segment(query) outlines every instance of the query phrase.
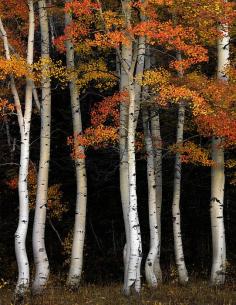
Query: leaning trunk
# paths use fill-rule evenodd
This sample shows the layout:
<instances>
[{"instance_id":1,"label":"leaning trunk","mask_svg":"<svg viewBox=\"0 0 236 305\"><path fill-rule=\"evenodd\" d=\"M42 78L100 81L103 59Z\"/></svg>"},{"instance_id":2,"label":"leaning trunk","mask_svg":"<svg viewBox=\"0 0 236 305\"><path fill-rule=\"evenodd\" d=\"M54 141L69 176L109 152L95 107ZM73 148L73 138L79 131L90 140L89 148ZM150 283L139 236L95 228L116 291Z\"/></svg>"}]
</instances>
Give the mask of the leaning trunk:
<instances>
[{"instance_id":1,"label":"leaning trunk","mask_svg":"<svg viewBox=\"0 0 236 305\"><path fill-rule=\"evenodd\" d=\"M27 180L29 163L30 143L30 132L32 109L32 98L33 84L32 80L27 77L26 80L25 107L25 112L23 117L22 110L18 93L13 77L10 77L11 88L17 112L21 138L20 157L19 182L18 181L19 201L19 220L17 229L15 235L15 250L18 268L18 279L15 291L16 296L19 297L23 296L29 286L29 265L26 248L26 238L28 229L29 215L28 188ZM28 34L27 57L27 62L30 66L33 62L34 42L34 33L35 29L33 1L28 0L29 14L29 29ZM3 41L5 51L6 59L10 60L10 53L7 35L5 31L1 19L0 21L0 29Z\"/></svg>"},{"instance_id":2,"label":"leaning trunk","mask_svg":"<svg viewBox=\"0 0 236 305\"><path fill-rule=\"evenodd\" d=\"M73 125L75 152L76 186L77 184L76 206L72 250L70 268L68 277L67 281L67 285L75 288L79 286L80 281L82 272L83 264L83 254L85 233L86 215L87 193L87 181L84 154L84 147L76 145L77 135L81 134L82 130L82 125L80 105L79 94L76 83L76 79L73 79L70 83L70 88L71 104ZM74 61L74 48L72 42L69 40L67 40L66 44L66 48L67 68L73 69L75 64ZM65 16L65 25L67 26L72 20L71 15L67 14Z\"/></svg>"},{"instance_id":3,"label":"leaning trunk","mask_svg":"<svg viewBox=\"0 0 236 305\"><path fill-rule=\"evenodd\" d=\"M35 276L33 284L33 293L40 293L46 285L49 275L49 264L45 246L45 232L46 212L47 206L48 184L49 165L50 157L50 137L51 115L51 91L50 78L44 72L47 68L47 63L50 59L49 50L49 35L47 11L46 6L46 0L38 1L39 11L39 16L41 35L41 57L43 62L42 69L42 78L41 82L42 90L41 113L41 122L40 145L40 156L37 186L36 200L35 215L33 229L33 250L35 266Z\"/></svg>"}]
</instances>

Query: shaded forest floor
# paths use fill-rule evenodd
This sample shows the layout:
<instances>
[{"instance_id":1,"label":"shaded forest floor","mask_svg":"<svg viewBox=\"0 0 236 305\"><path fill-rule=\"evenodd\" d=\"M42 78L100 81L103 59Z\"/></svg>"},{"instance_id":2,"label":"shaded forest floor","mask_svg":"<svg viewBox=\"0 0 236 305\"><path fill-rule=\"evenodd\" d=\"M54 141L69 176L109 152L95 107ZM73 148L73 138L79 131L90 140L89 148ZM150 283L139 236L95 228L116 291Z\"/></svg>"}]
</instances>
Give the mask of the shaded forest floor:
<instances>
[{"instance_id":1,"label":"shaded forest floor","mask_svg":"<svg viewBox=\"0 0 236 305\"><path fill-rule=\"evenodd\" d=\"M236 305L236 283L226 285L222 288L209 287L208 283L204 282L194 282L185 287L180 286L177 284L164 284L160 286L156 290L152 290L146 287L143 287L141 296L132 296L129 298L124 297L121 292L122 286L117 284L112 284L107 286L91 285L81 287L78 292L71 292L62 287L60 288L48 288L42 296L33 297L29 295L23 303L26 305L83 305L87 304L96 305L173 305ZM1 305L12 305L12 289L4 288L0 290L1 296L0 294Z\"/></svg>"}]
</instances>

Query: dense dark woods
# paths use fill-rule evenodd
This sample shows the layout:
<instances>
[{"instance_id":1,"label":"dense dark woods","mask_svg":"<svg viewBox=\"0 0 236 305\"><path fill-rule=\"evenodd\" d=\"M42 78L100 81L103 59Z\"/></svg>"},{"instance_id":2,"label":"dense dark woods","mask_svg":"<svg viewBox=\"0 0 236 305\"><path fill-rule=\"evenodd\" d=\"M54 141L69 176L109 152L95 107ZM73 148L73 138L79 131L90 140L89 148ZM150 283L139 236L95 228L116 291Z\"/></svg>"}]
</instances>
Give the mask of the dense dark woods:
<instances>
[{"instance_id":1,"label":"dense dark woods","mask_svg":"<svg viewBox=\"0 0 236 305\"><path fill-rule=\"evenodd\" d=\"M234 1L216 0L189 1L181 0L103 0L46 0L0 1L0 226L0 305L21 304L136 304L171 305L236 304L235 284L236 278L236 157L235 153L236 135L235 5Z\"/></svg>"}]
</instances>

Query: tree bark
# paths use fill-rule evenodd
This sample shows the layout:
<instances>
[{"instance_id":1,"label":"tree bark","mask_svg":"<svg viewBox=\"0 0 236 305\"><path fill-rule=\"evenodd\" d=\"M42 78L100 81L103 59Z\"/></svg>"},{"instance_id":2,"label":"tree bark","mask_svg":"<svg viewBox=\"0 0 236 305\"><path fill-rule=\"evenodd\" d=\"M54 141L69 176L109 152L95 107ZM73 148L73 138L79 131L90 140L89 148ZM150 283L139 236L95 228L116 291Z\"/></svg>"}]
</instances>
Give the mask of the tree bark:
<instances>
[{"instance_id":1,"label":"tree bark","mask_svg":"<svg viewBox=\"0 0 236 305\"><path fill-rule=\"evenodd\" d=\"M151 112L151 130L152 142L154 153L155 172L156 180L155 178L156 184L156 205L157 211L156 215L157 219L159 246L159 250L156 257L154 264L154 272L158 282L161 283L162 281L162 271L160 265L161 240L161 218L162 196L162 142L160 130L160 122L158 110L159 109L152 109Z\"/></svg>"},{"instance_id":2,"label":"tree bark","mask_svg":"<svg viewBox=\"0 0 236 305\"><path fill-rule=\"evenodd\" d=\"M34 222L33 227L33 249L35 268L35 276L32 288L34 293L41 293L47 282L49 275L49 264L45 246L45 233L46 211L47 207L48 185L49 166L50 158L50 145L51 123L51 85L50 78L43 73L41 82L42 90L41 115L40 153L39 167L37 183L36 202ZM38 1L39 13L39 18L41 34L41 57L44 62L42 69L47 69L47 62L50 58L49 49L49 34L48 19L46 5L46 0L43 0Z\"/></svg>"},{"instance_id":3,"label":"tree bark","mask_svg":"<svg viewBox=\"0 0 236 305\"><path fill-rule=\"evenodd\" d=\"M224 203L224 190L225 184L224 161L224 150L222 146L224 140L213 136L212 141L212 157L214 164L211 169L211 195L210 210L211 220L212 242L213 255L212 262L211 277L210 282L214 285L219 285L224 284L225 280L226 256L226 245L225 238L224 217L223 213ZM225 69L230 63L229 56L229 47L230 39L227 25L220 25L220 29L223 36L218 41L218 64L217 73L218 79L226 82L228 78L226 74Z\"/></svg>"},{"instance_id":4,"label":"tree bark","mask_svg":"<svg viewBox=\"0 0 236 305\"><path fill-rule=\"evenodd\" d=\"M79 156L84 154L84 147L76 145L77 135L82 134L82 125L80 105L79 94L76 83L76 78L70 82L71 109L72 109L73 128L75 147L75 155L76 182L77 188L76 203L75 220L73 238L72 250L70 268L68 277L67 281L67 285L71 287L76 288L79 286L82 272L83 264L83 254L85 234L86 215L87 193L87 180L85 162L85 158ZM74 58L74 47L71 41L67 39L66 44L66 48L67 68L73 69L75 65ZM68 14L65 14L65 25L67 26L72 20L72 16Z\"/></svg>"},{"instance_id":5,"label":"tree bark","mask_svg":"<svg viewBox=\"0 0 236 305\"><path fill-rule=\"evenodd\" d=\"M122 206L126 237L126 243L124 247L123 253L124 267L124 287L128 287L128 261L130 250L130 242L129 229L128 218L129 196L128 168L128 158L127 141L128 119L128 103L124 102L121 102L120 107L120 127L119 138L120 160L120 190ZM120 64L120 91L127 91L129 85L128 80L128 76L124 69L122 64ZM132 49L125 47L127 46L122 46L122 51L121 55L123 60L127 63L128 66L131 66L132 58Z\"/></svg>"},{"instance_id":6,"label":"tree bark","mask_svg":"<svg viewBox=\"0 0 236 305\"><path fill-rule=\"evenodd\" d=\"M155 274L154 267L159 256L160 249L160 245L158 225L157 218L157 212L156 179L155 170L154 153L152 140L150 128L150 120L148 110L144 108L142 111L143 115L143 122L144 136L147 155L147 169L148 191L148 196L149 216L150 238L150 247L148 255L146 260L145 267L145 272L146 280L149 286L153 287L157 287L159 279Z\"/></svg>"},{"instance_id":7,"label":"tree bark","mask_svg":"<svg viewBox=\"0 0 236 305\"><path fill-rule=\"evenodd\" d=\"M161 227L160 218L162 194L162 164L161 141L160 131L159 116L156 112L156 107L152 105L148 105L149 96L148 87L144 87L142 92L143 106L143 124L144 134L147 156L147 169L148 191L149 220L150 234L150 247L145 266L145 274L148 285L155 288L162 280L162 274L160 266L160 249ZM147 45L146 51L145 66L145 70L149 70L151 67L151 59L149 47Z\"/></svg>"},{"instance_id":8,"label":"tree bark","mask_svg":"<svg viewBox=\"0 0 236 305\"><path fill-rule=\"evenodd\" d=\"M130 240L130 254L128 260L128 280L127 282L128 286L123 288L126 295L130 295L130 289L134 286L135 291L139 293L141 288L140 261L142 257L142 248L140 228L137 206L136 179L136 170L135 147L135 95L134 80L129 76L129 101L128 124L128 134L127 138L128 146L128 163L129 185L129 200L128 217Z\"/></svg>"},{"instance_id":9,"label":"tree bark","mask_svg":"<svg viewBox=\"0 0 236 305\"><path fill-rule=\"evenodd\" d=\"M19 199L19 217L18 226L15 235L15 250L18 268L18 278L15 291L15 295L18 297L23 297L29 286L29 265L26 248L26 238L28 229L29 215L28 186L27 180L28 172L30 148L30 133L32 109L32 104L33 82L28 76L26 79L25 102L25 111L23 116L20 100L13 76L10 76L11 89L14 99L18 117L18 121L20 129L21 142L20 151L20 163L18 187ZM29 28L28 33L27 56L27 62L30 66L33 62L34 48L34 34L35 30L34 11L33 1L28 0L29 14ZM0 29L3 39L5 51L6 59L10 60L10 50L8 42L7 33L5 32L1 19L0 22Z\"/></svg>"},{"instance_id":10,"label":"tree bark","mask_svg":"<svg viewBox=\"0 0 236 305\"><path fill-rule=\"evenodd\" d=\"M175 255L178 272L179 277L179 281L182 285L188 282L188 275L187 270L185 264L182 241L181 226L180 207L181 185L181 166L182 168L181 160L181 156L178 152L175 157L174 178L174 189L173 194L172 213L173 221L174 241L174 245ZM178 115L177 138L177 142L176 140L177 145L181 145L183 142L183 133L184 123L185 111L185 107L182 101L179 106Z\"/></svg>"},{"instance_id":11,"label":"tree bark","mask_svg":"<svg viewBox=\"0 0 236 305\"><path fill-rule=\"evenodd\" d=\"M179 280L180 284L186 284L188 281L188 273L186 268L184 255L182 242L181 223L180 203L181 191L181 184L182 168L181 155L178 153L176 153L175 161L174 174L174 185L173 194L172 213L173 221L174 243L174 247L176 263L178 272ZM182 145L183 143L184 128L185 112L185 105L182 100L179 105L178 114L177 132L176 143L178 145ZM182 60L181 54L178 50L177 53L177 60ZM179 73L179 78L183 77L183 73L181 70Z\"/></svg>"}]
</instances>

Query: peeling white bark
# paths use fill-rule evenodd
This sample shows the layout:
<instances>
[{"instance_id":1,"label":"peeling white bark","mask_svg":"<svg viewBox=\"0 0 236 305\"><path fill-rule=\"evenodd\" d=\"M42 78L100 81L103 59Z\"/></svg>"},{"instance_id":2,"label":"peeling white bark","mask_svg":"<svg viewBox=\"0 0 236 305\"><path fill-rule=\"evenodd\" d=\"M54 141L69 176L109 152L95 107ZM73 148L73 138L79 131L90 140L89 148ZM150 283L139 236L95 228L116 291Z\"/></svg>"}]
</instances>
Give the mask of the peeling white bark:
<instances>
[{"instance_id":1,"label":"peeling white bark","mask_svg":"<svg viewBox=\"0 0 236 305\"><path fill-rule=\"evenodd\" d=\"M41 113L41 123L40 146L40 155L38 176L37 183L36 203L33 230L33 249L35 268L35 276L32 287L33 293L37 294L42 292L47 282L49 275L49 264L45 246L45 227L48 190L48 180L50 156L50 144L51 122L51 85L49 77L43 76L41 82L42 90ZM42 59L46 60L50 59L49 48L49 31L46 4L45 0L38 1L39 13L39 18L41 34L41 55ZM46 64L41 69L47 69Z\"/></svg>"},{"instance_id":2,"label":"peeling white bark","mask_svg":"<svg viewBox=\"0 0 236 305\"><path fill-rule=\"evenodd\" d=\"M83 264L83 254L85 234L86 215L87 193L87 180L85 163L85 159L78 156L84 153L84 148L81 146L75 148L76 152L75 166L76 170L77 193L76 198L76 203L75 220L73 238L72 250L70 268L68 277L67 281L67 285L71 287L76 288L79 286L82 272ZM71 104L73 124L74 139L76 144L77 135L82 132L82 125L80 105L79 97L79 93L76 84L76 80L72 80L70 83L70 88ZM66 46L67 68L74 68L75 64L74 59L74 48L72 42L67 39ZM68 25L72 20L71 15L65 13L65 25Z\"/></svg>"}]
</instances>

